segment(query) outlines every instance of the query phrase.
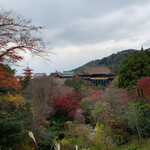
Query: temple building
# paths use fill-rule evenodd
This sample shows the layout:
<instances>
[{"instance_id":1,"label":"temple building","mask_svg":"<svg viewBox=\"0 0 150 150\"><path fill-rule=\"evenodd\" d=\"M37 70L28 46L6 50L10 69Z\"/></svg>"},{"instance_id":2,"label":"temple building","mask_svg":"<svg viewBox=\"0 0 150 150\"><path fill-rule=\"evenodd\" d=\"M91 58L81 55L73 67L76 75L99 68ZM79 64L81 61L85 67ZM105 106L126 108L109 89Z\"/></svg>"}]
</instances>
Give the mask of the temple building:
<instances>
[{"instance_id":1,"label":"temple building","mask_svg":"<svg viewBox=\"0 0 150 150\"><path fill-rule=\"evenodd\" d=\"M31 77L33 73L30 71L33 71L33 69L29 68L28 64L27 63L27 68L23 69L24 73L23 73L26 78L28 76Z\"/></svg>"},{"instance_id":2,"label":"temple building","mask_svg":"<svg viewBox=\"0 0 150 150\"><path fill-rule=\"evenodd\" d=\"M78 73L78 77L79 76L83 79L87 81L93 83L91 84L96 86L100 84L101 84L101 85L106 87L115 77L115 75L110 69L105 66L101 65L97 66L90 66L85 69L82 73Z\"/></svg>"},{"instance_id":3,"label":"temple building","mask_svg":"<svg viewBox=\"0 0 150 150\"><path fill-rule=\"evenodd\" d=\"M65 79L69 79L73 78L74 74L75 74L74 71L63 71L62 76L61 74L61 78Z\"/></svg>"},{"instance_id":4,"label":"temple building","mask_svg":"<svg viewBox=\"0 0 150 150\"><path fill-rule=\"evenodd\" d=\"M46 73L35 73L34 76L34 78L39 78L40 77L47 76Z\"/></svg>"},{"instance_id":5,"label":"temple building","mask_svg":"<svg viewBox=\"0 0 150 150\"><path fill-rule=\"evenodd\" d=\"M56 70L55 72L50 74L49 77L54 78L61 78L62 74L63 73L59 72Z\"/></svg>"}]
</instances>

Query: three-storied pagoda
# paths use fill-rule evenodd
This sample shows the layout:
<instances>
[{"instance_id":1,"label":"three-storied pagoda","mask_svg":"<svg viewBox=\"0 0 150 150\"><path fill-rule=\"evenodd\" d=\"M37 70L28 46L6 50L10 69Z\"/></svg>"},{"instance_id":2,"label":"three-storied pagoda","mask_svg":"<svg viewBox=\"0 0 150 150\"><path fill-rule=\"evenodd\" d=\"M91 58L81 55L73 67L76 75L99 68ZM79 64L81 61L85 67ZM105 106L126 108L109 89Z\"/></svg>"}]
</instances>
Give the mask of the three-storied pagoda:
<instances>
[{"instance_id":1,"label":"three-storied pagoda","mask_svg":"<svg viewBox=\"0 0 150 150\"><path fill-rule=\"evenodd\" d=\"M27 63L27 68L23 69L24 73L23 73L25 76L26 78L27 76L32 77L30 76L34 73L30 72L34 70L30 68L29 67Z\"/></svg>"}]
</instances>

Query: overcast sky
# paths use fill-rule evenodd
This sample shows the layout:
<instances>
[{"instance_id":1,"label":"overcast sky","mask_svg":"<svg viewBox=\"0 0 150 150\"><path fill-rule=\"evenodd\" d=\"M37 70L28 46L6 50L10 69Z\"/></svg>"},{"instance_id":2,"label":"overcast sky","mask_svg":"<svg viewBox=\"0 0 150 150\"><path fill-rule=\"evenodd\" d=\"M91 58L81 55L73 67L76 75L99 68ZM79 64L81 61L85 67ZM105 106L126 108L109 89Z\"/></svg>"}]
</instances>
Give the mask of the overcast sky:
<instances>
[{"instance_id":1,"label":"overcast sky","mask_svg":"<svg viewBox=\"0 0 150 150\"><path fill-rule=\"evenodd\" d=\"M7 10L11 9L19 13L27 19L31 19L33 24L43 26L42 36L49 47L52 47L51 52L55 54L50 55L51 62L45 64L40 58L34 57L29 57L28 53L25 56L25 60L16 64L17 75L21 75L23 70L26 66L28 60L30 68L34 69L33 73L41 73L45 72L48 76L51 72L60 71L66 71L71 70L80 66L92 60L99 59L105 57L122 50L129 49L140 49L142 45L146 48L150 47L150 0L0 0L0 7Z\"/></svg>"}]
</instances>

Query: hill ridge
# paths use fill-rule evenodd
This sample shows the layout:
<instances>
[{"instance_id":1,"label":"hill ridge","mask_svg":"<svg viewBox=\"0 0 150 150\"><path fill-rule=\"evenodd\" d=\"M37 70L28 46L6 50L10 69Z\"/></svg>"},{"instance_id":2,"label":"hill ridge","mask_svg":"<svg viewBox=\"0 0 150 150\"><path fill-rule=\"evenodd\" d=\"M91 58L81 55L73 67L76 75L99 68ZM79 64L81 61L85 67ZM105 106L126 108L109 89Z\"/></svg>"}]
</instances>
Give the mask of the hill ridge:
<instances>
[{"instance_id":1,"label":"hill ridge","mask_svg":"<svg viewBox=\"0 0 150 150\"><path fill-rule=\"evenodd\" d=\"M77 71L82 72L83 72L84 69L89 66L105 65L106 66L114 72L117 73L119 72L120 66L121 61L126 58L130 55L134 53L134 52L138 50L132 49L126 49L128 50L123 50L116 53L114 53L108 56L101 59L96 59L89 62L77 68L72 70L72 71L79 72ZM150 48L147 49L144 50L147 52L147 53L150 58Z\"/></svg>"}]
</instances>

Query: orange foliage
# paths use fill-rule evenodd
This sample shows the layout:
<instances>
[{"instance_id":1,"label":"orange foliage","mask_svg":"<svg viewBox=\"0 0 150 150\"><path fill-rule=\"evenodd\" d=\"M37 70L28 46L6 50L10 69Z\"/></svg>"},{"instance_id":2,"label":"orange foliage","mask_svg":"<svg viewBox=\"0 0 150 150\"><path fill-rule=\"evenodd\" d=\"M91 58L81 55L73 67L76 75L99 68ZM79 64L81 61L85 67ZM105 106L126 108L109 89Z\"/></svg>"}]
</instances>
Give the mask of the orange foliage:
<instances>
[{"instance_id":1,"label":"orange foliage","mask_svg":"<svg viewBox=\"0 0 150 150\"><path fill-rule=\"evenodd\" d=\"M21 88L21 86L19 82L18 82L16 78L12 73L8 73L4 71L3 67L0 65L0 88L9 88L7 87L11 88L16 89L16 90L20 88Z\"/></svg>"}]
</instances>

